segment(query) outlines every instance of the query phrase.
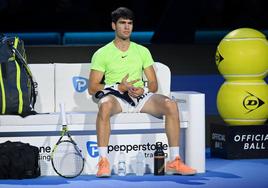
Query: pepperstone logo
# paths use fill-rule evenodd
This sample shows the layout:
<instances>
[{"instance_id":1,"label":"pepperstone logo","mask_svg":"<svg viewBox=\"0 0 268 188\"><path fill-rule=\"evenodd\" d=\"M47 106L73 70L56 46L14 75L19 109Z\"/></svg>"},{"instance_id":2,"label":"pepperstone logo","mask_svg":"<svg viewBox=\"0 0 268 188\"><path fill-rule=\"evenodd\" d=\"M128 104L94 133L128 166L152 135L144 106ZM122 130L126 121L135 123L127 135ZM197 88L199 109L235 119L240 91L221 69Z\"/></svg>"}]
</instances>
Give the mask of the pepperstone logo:
<instances>
[{"instance_id":1,"label":"pepperstone logo","mask_svg":"<svg viewBox=\"0 0 268 188\"><path fill-rule=\"evenodd\" d=\"M156 144L154 143L152 143L152 144L148 142L149 143L138 144L134 144L112 145L108 145L107 150L107 152L108 154L112 152L123 152L128 153L134 151L143 151L145 155L146 158L152 158L153 156L153 152L154 152L156 148ZM93 141L89 141L85 144L87 145L87 150L90 157L95 158L99 156L98 145L97 147L97 142ZM168 145L163 143L162 142L163 149L164 151L168 149ZM167 154L164 155L167 157Z\"/></svg>"},{"instance_id":2,"label":"pepperstone logo","mask_svg":"<svg viewBox=\"0 0 268 188\"><path fill-rule=\"evenodd\" d=\"M93 141L89 141L86 143L88 154L93 158L95 158L99 156L98 145L97 147L97 142Z\"/></svg>"},{"instance_id":3,"label":"pepperstone logo","mask_svg":"<svg viewBox=\"0 0 268 188\"><path fill-rule=\"evenodd\" d=\"M84 92L88 87L88 79L83 77L75 76L74 76L72 80L73 82L73 86L76 91L82 93L80 92Z\"/></svg>"}]
</instances>

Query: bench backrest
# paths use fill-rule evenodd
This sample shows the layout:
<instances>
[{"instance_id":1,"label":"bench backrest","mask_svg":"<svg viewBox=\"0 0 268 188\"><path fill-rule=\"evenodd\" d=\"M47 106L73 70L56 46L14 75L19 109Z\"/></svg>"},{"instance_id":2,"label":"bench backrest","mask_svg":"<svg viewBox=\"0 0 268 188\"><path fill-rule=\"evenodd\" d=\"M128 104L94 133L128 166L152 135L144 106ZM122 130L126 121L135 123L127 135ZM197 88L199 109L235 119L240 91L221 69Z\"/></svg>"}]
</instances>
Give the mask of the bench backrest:
<instances>
[{"instance_id":1,"label":"bench backrest","mask_svg":"<svg viewBox=\"0 0 268 188\"><path fill-rule=\"evenodd\" d=\"M38 91L37 108L37 112L59 112L59 103L64 101L65 107L67 112L97 111L97 105L93 101L87 90L90 67L90 63L56 63L52 64L34 64L30 65L35 79L38 83ZM156 62L154 66L158 80L158 93L160 93L169 96L170 94L170 88L171 76L170 69L165 65L161 63Z\"/></svg>"},{"instance_id":2,"label":"bench backrest","mask_svg":"<svg viewBox=\"0 0 268 188\"><path fill-rule=\"evenodd\" d=\"M35 106L35 110L40 113L53 112L55 111L55 98L54 100L55 94L55 83L54 71L55 69L54 64L29 64L31 71L32 72L34 81L36 81L38 85L37 88L37 100Z\"/></svg>"}]
</instances>

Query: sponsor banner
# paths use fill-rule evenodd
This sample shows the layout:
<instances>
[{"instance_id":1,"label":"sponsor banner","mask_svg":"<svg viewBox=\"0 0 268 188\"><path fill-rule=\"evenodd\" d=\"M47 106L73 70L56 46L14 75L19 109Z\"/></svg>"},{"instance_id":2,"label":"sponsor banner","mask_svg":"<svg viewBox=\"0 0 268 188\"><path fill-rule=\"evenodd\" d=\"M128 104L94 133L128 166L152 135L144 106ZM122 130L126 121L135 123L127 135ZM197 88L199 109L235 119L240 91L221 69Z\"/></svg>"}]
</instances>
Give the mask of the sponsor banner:
<instances>
[{"instance_id":1,"label":"sponsor banner","mask_svg":"<svg viewBox=\"0 0 268 188\"><path fill-rule=\"evenodd\" d=\"M229 159L258 158L268 158L268 125L261 125L255 126L257 125L247 126L230 126L223 124L211 124L211 132L210 136L211 144L211 155L215 157L220 157Z\"/></svg>"},{"instance_id":2,"label":"sponsor banner","mask_svg":"<svg viewBox=\"0 0 268 188\"><path fill-rule=\"evenodd\" d=\"M169 152L167 140L165 133L160 133L158 134L142 134L120 135L111 135L110 139L110 143L107 149L108 155L112 170L113 175L117 173L117 167L119 155L120 152L124 152L126 157L127 173L135 173L136 165L136 157L139 151L143 153L145 157L145 162L146 166L145 173L153 173L153 154L155 150L155 142L162 142L164 147L164 151L166 155L166 160L170 159L169 158ZM33 145L39 147L40 157L41 175L45 176L50 175L57 175L54 171L52 165L51 166L50 154L55 144L59 138L59 136L38 136L34 137L18 137L20 138L12 137L1 137L0 142L4 142L8 140L13 141L19 141ZM97 170L97 166L99 154L95 135L87 135L89 136L81 135L82 136L72 135L73 138L77 143L83 152L86 161L84 170L82 174L95 174Z\"/></svg>"}]
</instances>

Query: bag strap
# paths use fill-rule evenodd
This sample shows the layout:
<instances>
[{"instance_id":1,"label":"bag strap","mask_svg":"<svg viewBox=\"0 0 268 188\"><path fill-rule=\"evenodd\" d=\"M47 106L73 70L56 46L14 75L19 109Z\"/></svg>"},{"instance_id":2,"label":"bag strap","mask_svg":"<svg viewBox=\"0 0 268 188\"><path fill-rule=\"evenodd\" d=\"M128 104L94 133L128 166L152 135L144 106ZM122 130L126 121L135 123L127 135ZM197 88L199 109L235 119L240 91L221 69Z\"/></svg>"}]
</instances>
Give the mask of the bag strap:
<instances>
[{"instance_id":1,"label":"bag strap","mask_svg":"<svg viewBox=\"0 0 268 188\"><path fill-rule=\"evenodd\" d=\"M27 64L25 59L17 49L11 44L9 44L10 47L13 52L20 61L18 62L21 62L23 67L26 71L26 72L28 75L30 79L31 83L31 97L30 102L32 106L32 108L34 108L36 101L36 93L35 88L37 87L37 83L33 81L32 72L30 70L29 66Z\"/></svg>"}]
</instances>

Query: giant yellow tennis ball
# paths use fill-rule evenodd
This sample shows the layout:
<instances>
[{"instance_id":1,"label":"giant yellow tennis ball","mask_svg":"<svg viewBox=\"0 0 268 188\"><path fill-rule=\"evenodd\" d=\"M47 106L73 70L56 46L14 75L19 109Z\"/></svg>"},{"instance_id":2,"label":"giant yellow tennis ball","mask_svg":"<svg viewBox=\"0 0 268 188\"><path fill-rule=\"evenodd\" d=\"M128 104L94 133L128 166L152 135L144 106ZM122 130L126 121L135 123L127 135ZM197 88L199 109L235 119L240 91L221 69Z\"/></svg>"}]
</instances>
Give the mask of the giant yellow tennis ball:
<instances>
[{"instance_id":1,"label":"giant yellow tennis ball","mask_svg":"<svg viewBox=\"0 0 268 188\"><path fill-rule=\"evenodd\" d=\"M242 29L237 29L229 33L222 39L217 48L216 55L216 63L219 71L227 80L248 79L260 79L264 78L267 74L268 66L268 44L265 35L259 31L249 28L240 28Z\"/></svg>"},{"instance_id":2,"label":"giant yellow tennis ball","mask_svg":"<svg viewBox=\"0 0 268 188\"><path fill-rule=\"evenodd\" d=\"M217 99L217 105L218 111L221 116L225 122L231 125L261 125L265 122L268 117L268 87L265 81L261 80L257 80L253 81L241 80L243 81L226 81L221 87L218 92Z\"/></svg>"}]
</instances>

